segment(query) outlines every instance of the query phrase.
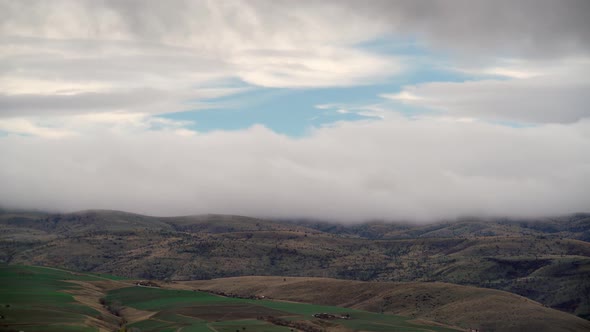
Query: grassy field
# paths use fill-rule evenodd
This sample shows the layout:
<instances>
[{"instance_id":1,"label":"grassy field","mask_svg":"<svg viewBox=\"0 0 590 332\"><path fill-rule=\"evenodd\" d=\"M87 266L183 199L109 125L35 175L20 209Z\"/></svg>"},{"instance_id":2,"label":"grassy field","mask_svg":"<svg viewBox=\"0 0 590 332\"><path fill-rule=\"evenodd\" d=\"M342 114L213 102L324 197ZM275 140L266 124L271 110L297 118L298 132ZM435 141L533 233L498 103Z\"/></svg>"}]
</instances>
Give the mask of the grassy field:
<instances>
[{"instance_id":1,"label":"grassy field","mask_svg":"<svg viewBox=\"0 0 590 332\"><path fill-rule=\"evenodd\" d=\"M12 266L0 265L0 314L2 318L0 322L0 330L47 331L98 331L97 327L89 326L88 321L90 317L100 316L100 312L75 301L73 295L67 293L68 290L72 290L79 287L63 280L93 281L101 279L89 276L74 274L69 272L46 268L22 266Z\"/></svg>"},{"instance_id":2,"label":"grassy field","mask_svg":"<svg viewBox=\"0 0 590 332\"><path fill-rule=\"evenodd\" d=\"M411 322L408 318L399 316L373 313L339 307L277 301L244 299L218 296L196 291L148 288L144 287L129 287L110 291L106 297L107 303L116 303L141 310L155 313L147 319L130 324L128 328L137 328L143 331L170 331L181 329L185 332L190 331L265 331L271 332L290 331L290 327L274 325L256 318L271 316L294 322L304 321L311 326L316 326L324 330L363 331L457 331L449 328L421 325ZM347 320L342 319L325 321L314 318L312 314L325 312L330 313L349 313L353 319Z\"/></svg>"},{"instance_id":3,"label":"grassy field","mask_svg":"<svg viewBox=\"0 0 590 332\"><path fill-rule=\"evenodd\" d=\"M79 273L52 268L9 265L0 265L0 331L117 331L122 328L129 332L169 331L180 332L200 331L205 332L265 331L272 332L311 331L340 332L365 331L458 331L450 326L476 327L486 331L517 331L534 329L538 331L590 331L590 323L572 315L554 310L513 294L486 289L439 283L403 283L365 282L324 278L246 277L202 281L161 283L162 288L136 286L134 281L109 276ZM312 316L317 313L328 313L338 315L350 314L351 319L319 319ZM230 293L242 296L220 296L201 290ZM267 298L262 300L249 297L263 295Z\"/></svg>"},{"instance_id":4,"label":"grassy field","mask_svg":"<svg viewBox=\"0 0 590 332\"><path fill-rule=\"evenodd\" d=\"M367 282L324 278L270 277L241 277L172 283L170 287L186 289L197 289L236 294L245 297L262 294L273 299L344 307L373 312L354 316L366 319L342 322L351 329L378 331L384 330L381 325L401 324L405 321L395 321L395 317L411 317L467 328L471 327L486 331L590 331L590 322L570 314L549 308L521 296L496 290L456 285L445 283L413 283ZM292 304L289 302L274 302L272 308L287 311L284 307ZM311 310L316 312L326 310L319 306L313 306ZM380 315L381 311L392 315ZM302 307L299 312L307 310Z\"/></svg>"},{"instance_id":5,"label":"grassy field","mask_svg":"<svg viewBox=\"0 0 590 332\"><path fill-rule=\"evenodd\" d=\"M131 280L124 282L110 276L75 273L53 268L7 265L1 265L0 270L0 331L115 331L123 328L128 331L221 332L247 331L270 332L290 332L298 324L314 331L456 331L456 329L415 323L406 317L375 313L332 306L268 300L257 300L220 296L198 291L134 286ZM320 320L312 315L325 312L335 314L350 313L351 319ZM116 312L117 317L108 311Z\"/></svg>"}]
</instances>

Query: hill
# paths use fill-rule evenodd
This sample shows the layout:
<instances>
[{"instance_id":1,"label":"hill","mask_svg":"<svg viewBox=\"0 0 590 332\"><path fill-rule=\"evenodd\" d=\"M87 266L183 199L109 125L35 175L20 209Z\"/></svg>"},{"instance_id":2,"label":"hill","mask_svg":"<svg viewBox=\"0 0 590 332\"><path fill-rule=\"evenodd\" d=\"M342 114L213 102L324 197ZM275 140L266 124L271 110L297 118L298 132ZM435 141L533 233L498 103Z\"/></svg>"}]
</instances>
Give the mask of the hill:
<instances>
[{"instance_id":1,"label":"hill","mask_svg":"<svg viewBox=\"0 0 590 332\"><path fill-rule=\"evenodd\" d=\"M534 301L508 292L442 283L413 283L367 282L322 278L275 277L238 277L201 281L179 282L174 284L177 288L197 289L235 294L245 297L256 295L263 295L274 299L339 306L376 312L407 316L420 320L431 321L468 328L476 328L483 331L583 331L590 329L590 322L559 311L548 308Z\"/></svg>"},{"instance_id":2,"label":"hill","mask_svg":"<svg viewBox=\"0 0 590 332\"><path fill-rule=\"evenodd\" d=\"M538 220L490 220L470 219L426 225L371 223L347 226L314 222L277 221L235 216L212 215L162 218L112 211L88 211L66 214L54 214L4 211L0 216L0 261L11 263L52 266L87 272L106 273L134 278L169 280L191 280L254 275L274 275L308 277L323 277L367 281L424 282L443 282L504 290L524 296L548 306L586 318L590 318L590 243L585 241L590 223L588 214Z\"/></svg>"},{"instance_id":3,"label":"hill","mask_svg":"<svg viewBox=\"0 0 590 332\"><path fill-rule=\"evenodd\" d=\"M100 305L98 300L102 293L98 292L91 282L99 282L118 283L113 278L95 275L82 274L50 268L23 266L12 266L0 265L0 331L112 331L118 329L121 322L120 318L112 314Z\"/></svg>"},{"instance_id":4,"label":"hill","mask_svg":"<svg viewBox=\"0 0 590 332\"><path fill-rule=\"evenodd\" d=\"M286 332L295 330L309 332L350 332L361 329L368 332L400 330L419 332L452 332L458 329L424 321L414 321L404 316L376 314L364 311L339 307L220 296L203 292L162 288L155 283L137 283L130 280L119 280L103 276L77 273L58 269L26 266L0 266L0 296L2 307L0 311L0 331L42 331L47 332L60 331L105 331L155 332L166 331L228 332L237 331Z\"/></svg>"}]
</instances>

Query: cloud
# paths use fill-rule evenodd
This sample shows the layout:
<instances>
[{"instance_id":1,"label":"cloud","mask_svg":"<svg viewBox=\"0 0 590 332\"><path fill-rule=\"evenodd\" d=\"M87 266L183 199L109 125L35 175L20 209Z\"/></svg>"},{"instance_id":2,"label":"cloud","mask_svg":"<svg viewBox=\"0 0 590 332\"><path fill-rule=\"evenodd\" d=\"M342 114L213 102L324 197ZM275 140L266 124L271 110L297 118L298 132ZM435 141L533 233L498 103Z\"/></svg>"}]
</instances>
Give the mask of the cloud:
<instances>
[{"instance_id":1,"label":"cloud","mask_svg":"<svg viewBox=\"0 0 590 332\"><path fill-rule=\"evenodd\" d=\"M33 116L49 116L71 114L84 114L96 112L113 112L164 113L202 108L207 100L243 91L245 87L226 87L222 85L229 75L227 65L208 56L191 55L186 49L170 48L138 42L89 41L79 40L55 40L38 38L9 37L0 39L1 50L0 55L2 77L0 81L0 117Z\"/></svg>"},{"instance_id":2,"label":"cloud","mask_svg":"<svg viewBox=\"0 0 590 332\"><path fill-rule=\"evenodd\" d=\"M265 51L250 52L238 54L233 61L237 68L239 77L249 83L263 87L289 88L337 87L379 83L394 74L399 74L402 70L402 64L392 57L381 56L365 52L341 48L318 47L315 49L302 52L276 51L271 52Z\"/></svg>"},{"instance_id":3,"label":"cloud","mask_svg":"<svg viewBox=\"0 0 590 332\"><path fill-rule=\"evenodd\" d=\"M590 102L590 96L586 93L590 88L590 59L579 59L568 62L562 62L560 66L551 67L538 64L534 66L529 63L516 66L485 68L472 71L503 76L503 78L458 82L433 82L412 86L407 86L397 93L383 95L385 98L411 105L443 111L442 115L446 116L461 117L521 123L562 123L575 122L590 116L590 110L587 106ZM519 72L516 68L522 68Z\"/></svg>"},{"instance_id":4,"label":"cloud","mask_svg":"<svg viewBox=\"0 0 590 332\"><path fill-rule=\"evenodd\" d=\"M462 0L450 2L443 0L396 1L386 0L376 0L367 4L354 1L348 1L350 8L371 18L377 24L381 23L386 26L389 32L395 35L410 35L432 46L455 53L486 57L500 55L506 57L547 58L558 58L574 54L588 55L590 51L590 2L583 0L566 0L562 1L542 0L500 0L496 1L474 0Z\"/></svg>"},{"instance_id":5,"label":"cloud","mask_svg":"<svg viewBox=\"0 0 590 332\"><path fill-rule=\"evenodd\" d=\"M440 0L408 1L372 1L368 4L352 1L250 1L246 2L177 0L163 4L157 1L77 1L61 0L47 1L0 1L0 89L0 117L76 114L92 112L133 112L157 114L212 107L208 99L239 92L241 89L217 89L225 82L238 80L254 86L281 88L309 88L350 86L378 83L403 72L410 65L397 57L373 51L361 45L379 38L415 39L429 47L451 50L464 55L458 62L479 64L478 56L493 58L500 56L512 57L557 58L589 55L588 1L458 1L451 4ZM519 68L513 68L511 74L523 76ZM490 72L508 73L491 67Z\"/></svg>"},{"instance_id":6,"label":"cloud","mask_svg":"<svg viewBox=\"0 0 590 332\"><path fill-rule=\"evenodd\" d=\"M447 119L429 118L411 120L391 113L389 117L378 121L344 122L316 130L308 137L297 139L285 137L258 125L242 131L201 133L191 132L171 126L162 130L114 129L107 125L74 137L64 137L48 140L40 137L8 135L0 137L0 149L3 153L3 162L0 166L0 181L3 185L0 200L5 206L68 210L107 208L161 215L224 213L273 217L308 217L353 221L375 218L425 220L471 215L488 216L539 216L587 210L590 184L590 156L579 151L590 151L590 121L566 125L548 125L519 129L477 122L459 122Z\"/></svg>"},{"instance_id":7,"label":"cloud","mask_svg":"<svg viewBox=\"0 0 590 332\"><path fill-rule=\"evenodd\" d=\"M187 137L195 133L184 127L193 123L186 121L177 121L159 117L155 117L148 113L139 113L135 112L129 113L118 112L112 113L100 112L77 115L69 115L45 117L41 116L6 118L0 118L0 130L5 134L12 134L54 139L67 136L78 137L83 137L84 135L100 133L105 134L119 134L123 133L130 135L152 130L165 131L177 133Z\"/></svg>"},{"instance_id":8,"label":"cloud","mask_svg":"<svg viewBox=\"0 0 590 332\"><path fill-rule=\"evenodd\" d=\"M587 211L590 181L590 128L588 109L590 30L588 1L523 0L519 1L370 1L170 1L0 1L0 184L0 204L11 207L69 210L105 208L161 215L205 213L225 213L278 217L313 217L349 221L375 218L429 220L467 215L530 216ZM421 83L384 96L399 102L438 110L425 116L403 117L390 103L359 107L364 101L318 100L318 109L363 115L372 119L354 122L340 122L313 129L304 138L288 138L260 125L237 131L198 132L188 129L187 123L165 119L159 114L217 106L213 99L256 88L306 89L377 84L413 69L409 77L428 80L411 54L402 57L372 48L371 41L408 41L424 51L419 62L445 63L444 69L466 73L480 81ZM495 121L538 124L522 128L494 125ZM441 58L439 51L450 54L449 60Z\"/></svg>"},{"instance_id":9,"label":"cloud","mask_svg":"<svg viewBox=\"0 0 590 332\"><path fill-rule=\"evenodd\" d=\"M370 22L361 21L351 12L333 5L315 5L301 9L293 8L286 16L283 8L265 2L174 1L165 5L154 1L74 1L58 0L50 4L42 1L0 2L0 89L0 116L55 114L114 111L163 113L199 109L201 103L209 99L240 92L236 87L223 89L225 82L239 80L254 86L290 88L340 86L375 83L400 71L400 65L395 58L359 50L354 44L373 37L377 31ZM341 13L337 20L328 14Z\"/></svg>"},{"instance_id":10,"label":"cloud","mask_svg":"<svg viewBox=\"0 0 590 332\"><path fill-rule=\"evenodd\" d=\"M14 133L26 135L30 135L43 138L60 138L66 136L74 135L74 133L70 130L62 128L53 128L50 126L44 126L36 124L36 123L23 118L12 118L8 119L0 119L0 132L9 133Z\"/></svg>"}]
</instances>

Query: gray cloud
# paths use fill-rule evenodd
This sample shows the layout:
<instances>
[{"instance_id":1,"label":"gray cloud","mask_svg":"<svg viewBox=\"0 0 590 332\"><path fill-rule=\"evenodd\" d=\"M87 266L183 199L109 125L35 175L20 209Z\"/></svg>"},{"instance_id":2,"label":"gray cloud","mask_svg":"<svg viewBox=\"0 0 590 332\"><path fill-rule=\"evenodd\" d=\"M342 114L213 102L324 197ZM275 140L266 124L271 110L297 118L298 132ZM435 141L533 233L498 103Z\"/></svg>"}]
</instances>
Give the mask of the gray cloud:
<instances>
[{"instance_id":1,"label":"gray cloud","mask_svg":"<svg viewBox=\"0 0 590 332\"><path fill-rule=\"evenodd\" d=\"M510 56L517 54L532 57L547 57L590 51L590 3L585 0L502 0L496 1L474 0L461 0L449 2L444 0L428 0L406 1L401 0L347 1L297 1L255 0L237 4L233 2L224 2L218 7L207 1L177 1L172 5L154 1L106 1L103 6L122 16L127 32L149 38L161 38L166 34L191 31L194 27L209 21L204 15L213 13L218 22L223 22L235 35L258 36L270 37L262 29L276 31L280 37L313 39L313 31L308 31L304 25L306 20L313 23L320 18L331 26L342 30L349 40L366 39L368 35L386 32L427 38L434 45L449 48L457 48L469 51L503 53ZM332 29L316 30L316 34L321 35Z\"/></svg>"},{"instance_id":2,"label":"gray cloud","mask_svg":"<svg viewBox=\"0 0 590 332\"><path fill-rule=\"evenodd\" d=\"M590 144L587 99L590 18L588 1L439 1L172 1L0 1L0 149L3 158L0 168L0 203L12 207L75 210L89 208L107 208L162 215L216 212L279 217L314 217L347 220L378 218L426 220L464 215L525 216L567 213L586 210L589 205L590 171ZM374 83L404 70L398 59L358 45L384 37L412 39L431 49L454 52L453 69L496 66L500 58L520 58L520 63L502 69L510 75L479 82L425 84L404 88L407 102L443 110L445 117L409 119L381 110L382 120L335 124L298 139L285 137L259 126L236 132L195 133L184 128L183 124L159 118L153 114L178 111L208 99L239 91L224 83L237 80L257 86L288 88L346 86ZM537 127L516 129L484 123L481 119L537 122ZM547 68L578 58L582 64L553 72ZM472 122L458 122L460 117L470 117Z\"/></svg>"},{"instance_id":3,"label":"gray cloud","mask_svg":"<svg viewBox=\"0 0 590 332\"><path fill-rule=\"evenodd\" d=\"M358 27L342 27L338 20L325 14L334 6L313 6L287 14L276 8L266 8L262 2L177 1L164 4L158 1L60 1L49 3L41 1L0 2L0 80L1 100L0 117L20 115L60 115L69 112L79 114L98 111L167 113L187 110L186 100L203 100L239 91L219 88L225 80L240 80L255 86L309 88L373 83L400 71L400 64L393 58L356 48L351 44L372 37L374 33L370 23L360 21ZM354 19L354 14L342 7L342 18Z\"/></svg>"},{"instance_id":4,"label":"gray cloud","mask_svg":"<svg viewBox=\"0 0 590 332\"><path fill-rule=\"evenodd\" d=\"M377 0L364 4L354 1L348 1L349 5L360 13L364 13L369 17L380 20L389 26L391 32L395 34L400 32L416 36L420 40L424 38L432 45L452 51L466 52L470 55L517 57L548 58L580 53L586 54L590 53L590 2L583 0L566 0L562 1L544 0L501 0L497 1L473 0L461 0L457 1L433 0L403 1Z\"/></svg>"},{"instance_id":5,"label":"gray cloud","mask_svg":"<svg viewBox=\"0 0 590 332\"><path fill-rule=\"evenodd\" d=\"M221 91L211 91L222 80L238 79L257 86L306 88L366 84L378 82L403 70L403 63L392 57L370 52L355 45L384 36L407 38L411 36L432 46L457 51L465 62L481 61L474 54L486 57L513 56L541 58L587 56L590 45L589 2L569 0L559 2L547 0L495 1L372 1L368 3L353 1L250 1L246 2L177 0L165 3L158 1L30 1L0 1L0 87L2 91L0 116L65 114L69 112L119 111L160 113L182 111L184 101L219 96ZM163 96L156 107L145 107L156 96ZM563 91L562 96L578 95L579 86L570 91ZM575 110L567 110L572 114L568 121L579 117ZM66 93L57 88L62 83ZM520 112L530 112L525 106ZM28 91L19 91L25 85ZM522 118L537 116L526 114Z\"/></svg>"},{"instance_id":6,"label":"gray cloud","mask_svg":"<svg viewBox=\"0 0 590 332\"><path fill-rule=\"evenodd\" d=\"M74 95L31 95L27 94L11 95L6 95L0 94L0 108L4 109L3 115L10 116L29 116L34 115L43 116L44 112L57 115L73 114L85 112L104 112L116 110L119 108L128 109L140 108L138 106L145 106L144 111L149 111L149 108L162 106L157 104L162 104L171 105L161 100L167 96L159 91L147 89L143 89L129 92L121 91L106 93L78 93Z\"/></svg>"},{"instance_id":7,"label":"gray cloud","mask_svg":"<svg viewBox=\"0 0 590 332\"><path fill-rule=\"evenodd\" d=\"M502 80L472 81L457 83L442 82L438 83L428 83L415 86L405 87L401 93L385 96L408 104L443 111L439 115L463 118L482 119L524 124L547 123L565 123L574 122L590 117L590 96L585 92L590 90L590 82L559 82L551 81L551 77L543 77L537 79L515 80Z\"/></svg>"},{"instance_id":8,"label":"gray cloud","mask_svg":"<svg viewBox=\"0 0 590 332\"><path fill-rule=\"evenodd\" d=\"M3 162L0 166L0 181L3 185L0 201L9 206L70 210L90 208L107 208L162 215L204 213L225 213L279 217L314 217L348 221L378 218L426 220L467 215L498 216L535 216L587 210L590 203L587 189L590 185L590 156L579 151L590 151L590 122L568 125L548 125L532 128L516 129L482 123L465 123L433 119L411 120L391 115L384 120L340 124L317 130L304 139L287 138L262 127L234 132L216 132L189 137L177 135L175 131L126 131L96 130L84 135L53 139L43 139L36 137L8 136L0 139Z\"/></svg>"},{"instance_id":9,"label":"gray cloud","mask_svg":"<svg viewBox=\"0 0 590 332\"><path fill-rule=\"evenodd\" d=\"M100 112L119 112L164 113L200 108L199 102L240 91L240 89L220 87L220 83L229 76L229 65L209 55L194 54L185 48L170 47L142 42L135 42L70 39L59 40L34 37L13 37L0 38L0 117L61 115Z\"/></svg>"}]
</instances>

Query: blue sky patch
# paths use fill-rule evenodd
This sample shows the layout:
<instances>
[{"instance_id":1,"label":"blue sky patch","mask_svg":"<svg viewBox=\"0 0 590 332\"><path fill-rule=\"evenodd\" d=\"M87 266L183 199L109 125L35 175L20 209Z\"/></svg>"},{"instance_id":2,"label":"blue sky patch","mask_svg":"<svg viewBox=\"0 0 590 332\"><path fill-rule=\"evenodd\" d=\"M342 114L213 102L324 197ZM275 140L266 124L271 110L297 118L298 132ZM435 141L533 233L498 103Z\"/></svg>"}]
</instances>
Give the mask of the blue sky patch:
<instances>
[{"instance_id":1,"label":"blue sky patch","mask_svg":"<svg viewBox=\"0 0 590 332\"><path fill-rule=\"evenodd\" d=\"M401 73L377 84L329 88L272 88L256 87L243 82L231 81L231 87L242 87L247 88L245 92L208 100L212 108L160 115L165 118L193 122L191 129L203 132L218 130L238 130L261 124L279 133L291 136L302 136L311 128L340 121L355 121L367 119L367 116L345 111L362 109L366 105L386 104L401 112L410 114L425 111L409 106L385 100L379 95L400 92L404 86L432 82L459 82L479 78L475 76L448 69L446 56L432 54L410 41L388 42L382 38L371 43L361 44L361 47L371 51L401 57L406 69ZM318 108L317 105L335 105L335 107Z\"/></svg>"}]
</instances>

